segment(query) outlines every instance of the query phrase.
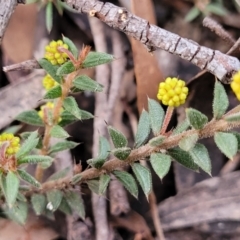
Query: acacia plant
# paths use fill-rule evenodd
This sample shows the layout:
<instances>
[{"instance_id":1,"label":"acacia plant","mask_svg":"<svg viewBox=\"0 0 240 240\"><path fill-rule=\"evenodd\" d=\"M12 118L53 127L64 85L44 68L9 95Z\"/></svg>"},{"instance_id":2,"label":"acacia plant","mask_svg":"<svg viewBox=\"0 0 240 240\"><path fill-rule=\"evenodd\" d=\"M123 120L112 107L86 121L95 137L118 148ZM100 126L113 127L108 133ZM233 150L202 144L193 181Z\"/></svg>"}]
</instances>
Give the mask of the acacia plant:
<instances>
[{"instance_id":1,"label":"acacia plant","mask_svg":"<svg viewBox=\"0 0 240 240\"><path fill-rule=\"evenodd\" d=\"M69 169L65 169L50 176L47 180L43 182L43 173L52 163L58 164L54 156L58 152L76 147L79 144L66 139L70 136L63 127L78 120L86 120L94 117L91 113L79 108L77 103L73 96L68 96L72 93L86 91L101 92L104 87L86 75L81 75L81 69L94 67L101 64L105 64L114 61L114 56L105 53L91 52L89 46L84 46L80 52L69 38L63 37L63 40L53 41L47 46L44 58L37 61L46 72L43 82L46 92L43 98L44 103L39 111L33 110L23 112L17 116L17 120L40 127L44 127L44 134L40 136L40 130L22 133L20 137L7 133L0 134L0 161L1 205L7 215L23 225L27 217L28 209L31 205L37 215L43 214L49 216L55 211L59 210L67 214L71 214L72 210L76 211L81 218L85 218L84 202L78 187L85 182L92 191L100 195L105 195L112 173L134 197L138 198L138 190L137 181L148 199L152 186L152 179L150 170L138 162L142 159L147 159L158 176L162 179L169 171L172 161L176 162L193 171L203 170L211 176L211 163L208 152L205 146L197 141L203 138L213 137L217 147L231 160L240 148L240 134L232 131L232 129L240 126L240 107L238 106L228 112L228 98L223 86L219 81L215 82L213 106L213 119L209 120L207 116L195 109L190 108L186 109L186 119L175 128L170 131L166 131L174 109L174 108L184 104L188 94L188 89L183 81L176 78L168 78L160 84L157 96L160 102L148 98L148 111L143 110L140 116L134 146L129 146L127 138L119 131L108 125L109 135L114 147L112 150L106 137L100 137L98 156L87 161L91 168L81 171L74 171L69 175ZM240 71L233 76L232 88L239 100L240 84ZM37 164L35 174L31 174L26 170L29 164ZM59 138L58 142L51 145L51 138ZM162 107L161 103L168 106L166 115ZM131 174L123 167L130 167L133 173ZM149 138L151 132L153 137Z\"/></svg>"}]
</instances>

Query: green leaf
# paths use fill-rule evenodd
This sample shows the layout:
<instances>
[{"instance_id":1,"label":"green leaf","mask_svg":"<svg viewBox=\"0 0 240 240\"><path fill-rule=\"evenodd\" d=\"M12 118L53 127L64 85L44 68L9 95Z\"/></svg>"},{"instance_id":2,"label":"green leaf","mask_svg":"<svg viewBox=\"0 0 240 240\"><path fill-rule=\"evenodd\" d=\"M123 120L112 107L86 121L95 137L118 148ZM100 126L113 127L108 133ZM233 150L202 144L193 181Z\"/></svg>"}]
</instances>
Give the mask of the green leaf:
<instances>
[{"instance_id":1,"label":"green leaf","mask_svg":"<svg viewBox=\"0 0 240 240\"><path fill-rule=\"evenodd\" d=\"M232 132L232 134L235 134L233 135L237 138L238 146L238 151L240 151L240 134L237 132Z\"/></svg>"},{"instance_id":2,"label":"green leaf","mask_svg":"<svg viewBox=\"0 0 240 240\"><path fill-rule=\"evenodd\" d=\"M91 166L98 169L102 167L106 160L107 159L97 158L93 158L88 160L87 159L87 163Z\"/></svg>"},{"instance_id":3,"label":"green leaf","mask_svg":"<svg viewBox=\"0 0 240 240\"><path fill-rule=\"evenodd\" d=\"M150 146L154 146L152 147L159 146L162 142L163 144L163 140L164 141L166 137L161 135L158 136L151 139L150 140L149 142Z\"/></svg>"},{"instance_id":4,"label":"green leaf","mask_svg":"<svg viewBox=\"0 0 240 240\"><path fill-rule=\"evenodd\" d=\"M194 147L197 142L199 138L198 134L196 133L194 133L188 136L183 137L179 142L179 147L185 151L189 151L190 150Z\"/></svg>"},{"instance_id":5,"label":"green leaf","mask_svg":"<svg viewBox=\"0 0 240 240\"><path fill-rule=\"evenodd\" d=\"M75 192L71 191L69 191L65 193L65 197L68 203L71 207L71 208L75 210L78 215L83 219L85 219L85 212L84 203L82 198L80 194L80 193Z\"/></svg>"},{"instance_id":6,"label":"green leaf","mask_svg":"<svg viewBox=\"0 0 240 240\"><path fill-rule=\"evenodd\" d=\"M194 161L200 168L211 176L211 163L208 152L207 148L204 145L197 143L194 148L193 147L190 151L190 154L192 157Z\"/></svg>"},{"instance_id":7,"label":"green leaf","mask_svg":"<svg viewBox=\"0 0 240 240\"><path fill-rule=\"evenodd\" d=\"M186 22L190 22L194 20L196 18L201 14L200 10L196 7L192 7L191 9L187 14L184 19Z\"/></svg>"},{"instance_id":8,"label":"green leaf","mask_svg":"<svg viewBox=\"0 0 240 240\"><path fill-rule=\"evenodd\" d=\"M61 84L62 78L56 74L57 70L59 67L60 66L53 65L46 59L43 58L43 59L38 60L39 65L51 76L54 80L60 84Z\"/></svg>"},{"instance_id":9,"label":"green leaf","mask_svg":"<svg viewBox=\"0 0 240 240\"><path fill-rule=\"evenodd\" d=\"M41 186L41 185L33 176L29 174L26 171L19 169L18 168L17 172L21 179L38 188L42 187Z\"/></svg>"},{"instance_id":10,"label":"green leaf","mask_svg":"<svg viewBox=\"0 0 240 240\"><path fill-rule=\"evenodd\" d=\"M63 106L65 109L66 110L76 117L77 118L81 120L82 119L81 116L81 112L75 99L71 96L69 97L68 97L64 100L63 105Z\"/></svg>"},{"instance_id":11,"label":"green leaf","mask_svg":"<svg viewBox=\"0 0 240 240\"><path fill-rule=\"evenodd\" d=\"M62 17L63 13L63 8L61 4L60 5L61 0L57 0L54 5L55 5L56 8L60 16L61 15Z\"/></svg>"},{"instance_id":12,"label":"green leaf","mask_svg":"<svg viewBox=\"0 0 240 240\"><path fill-rule=\"evenodd\" d=\"M159 177L162 180L166 175L169 172L171 164L171 157L168 155L160 153L152 153L150 157L150 162L152 167L155 172Z\"/></svg>"},{"instance_id":13,"label":"green leaf","mask_svg":"<svg viewBox=\"0 0 240 240\"><path fill-rule=\"evenodd\" d=\"M69 74L75 71L75 68L72 62L70 61L68 61L66 62L60 66L57 70L56 74L58 75L56 76L61 76Z\"/></svg>"},{"instance_id":14,"label":"green leaf","mask_svg":"<svg viewBox=\"0 0 240 240\"><path fill-rule=\"evenodd\" d=\"M79 143L76 143L72 141L61 141L63 142L59 142L52 146L49 151L49 154L51 154L62 151L75 148L78 144L79 146Z\"/></svg>"},{"instance_id":15,"label":"green leaf","mask_svg":"<svg viewBox=\"0 0 240 240\"><path fill-rule=\"evenodd\" d=\"M117 158L121 160L124 160L128 158L131 152L131 148L127 147L122 147L124 148L119 148L112 150L113 155Z\"/></svg>"},{"instance_id":16,"label":"green leaf","mask_svg":"<svg viewBox=\"0 0 240 240\"><path fill-rule=\"evenodd\" d=\"M76 184L82 179L82 174L80 173L75 175L72 177L71 183L75 185Z\"/></svg>"},{"instance_id":17,"label":"green leaf","mask_svg":"<svg viewBox=\"0 0 240 240\"><path fill-rule=\"evenodd\" d=\"M164 110L163 109L160 104L156 101L148 98L148 106L150 121L151 127L153 132L155 136L159 134L162 126L163 121L165 114Z\"/></svg>"},{"instance_id":18,"label":"green leaf","mask_svg":"<svg viewBox=\"0 0 240 240\"><path fill-rule=\"evenodd\" d=\"M52 2L48 2L46 6L46 26L49 33L50 33L53 25L53 4Z\"/></svg>"},{"instance_id":19,"label":"green leaf","mask_svg":"<svg viewBox=\"0 0 240 240\"><path fill-rule=\"evenodd\" d=\"M61 203L62 197L63 199L63 194L60 190L56 189L51 189L53 190L48 191L46 195L47 195L48 204L47 205L47 209L53 212L57 210Z\"/></svg>"},{"instance_id":20,"label":"green leaf","mask_svg":"<svg viewBox=\"0 0 240 240\"><path fill-rule=\"evenodd\" d=\"M99 181L97 180L88 180L87 183L88 186L91 191L97 194L99 194Z\"/></svg>"},{"instance_id":21,"label":"green leaf","mask_svg":"<svg viewBox=\"0 0 240 240\"><path fill-rule=\"evenodd\" d=\"M69 136L69 135L61 126L57 125L56 125L52 127L50 134L52 137L59 138L68 138Z\"/></svg>"},{"instance_id":22,"label":"green leaf","mask_svg":"<svg viewBox=\"0 0 240 240\"><path fill-rule=\"evenodd\" d=\"M224 153L228 158L232 159L235 154L237 153L238 147L238 143L237 139L235 135L231 133L217 132L214 135L214 140L217 146L223 154Z\"/></svg>"},{"instance_id":23,"label":"green leaf","mask_svg":"<svg viewBox=\"0 0 240 240\"><path fill-rule=\"evenodd\" d=\"M14 125L6 128L2 133L10 133L14 134L14 135L18 133L18 132L22 127L21 123L20 125Z\"/></svg>"},{"instance_id":24,"label":"green leaf","mask_svg":"<svg viewBox=\"0 0 240 240\"><path fill-rule=\"evenodd\" d=\"M114 146L116 147L114 148L119 148L126 147L128 143L127 138L119 131L115 129L111 126L108 126L108 131L111 138Z\"/></svg>"},{"instance_id":25,"label":"green leaf","mask_svg":"<svg viewBox=\"0 0 240 240\"><path fill-rule=\"evenodd\" d=\"M38 114L39 113L35 110L31 110L29 111L25 111L16 116L16 118L15 119L22 122L32 125L39 126L44 126L44 124L42 120Z\"/></svg>"},{"instance_id":26,"label":"green leaf","mask_svg":"<svg viewBox=\"0 0 240 240\"><path fill-rule=\"evenodd\" d=\"M150 132L150 122L148 113L144 110L143 110L141 115L139 121L137 129L137 132L135 138L135 144L136 148L140 147L143 143L144 144L148 137Z\"/></svg>"},{"instance_id":27,"label":"green leaf","mask_svg":"<svg viewBox=\"0 0 240 240\"><path fill-rule=\"evenodd\" d=\"M23 157L20 159L18 159L17 164L19 165L28 163L29 164L36 164L45 162L49 162L52 163L54 159L48 156L38 155L29 155L24 157Z\"/></svg>"},{"instance_id":28,"label":"green leaf","mask_svg":"<svg viewBox=\"0 0 240 240\"><path fill-rule=\"evenodd\" d=\"M107 174L103 174L100 176L99 185L99 194L101 195L105 195L106 190L111 179L109 175Z\"/></svg>"},{"instance_id":29,"label":"green leaf","mask_svg":"<svg viewBox=\"0 0 240 240\"><path fill-rule=\"evenodd\" d=\"M78 119L70 113L67 111L63 111L61 115L61 119L62 119L60 123L58 124L63 127L72 123L79 120L80 119ZM80 110L81 120L85 120L90 119L95 117L90 113L86 111L78 109Z\"/></svg>"},{"instance_id":30,"label":"green leaf","mask_svg":"<svg viewBox=\"0 0 240 240\"><path fill-rule=\"evenodd\" d=\"M101 92L103 91L103 85L100 84L89 77L85 75L81 75L74 79L73 84L76 88L84 91Z\"/></svg>"},{"instance_id":31,"label":"green leaf","mask_svg":"<svg viewBox=\"0 0 240 240\"><path fill-rule=\"evenodd\" d=\"M14 221L22 225L24 225L26 221L28 213L28 206L26 202L19 201L15 203L15 205L10 208L6 208L5 211L8 217Z\"/></svg>"},{"instance_id":32,"label":"green leaf","mask_svg":"<svg viewBox=\"0 0 240 240\"><path fill-rule=\"evenodd\" d=\"M70 51L73 55L75 58L76 60L78 57L78 50L74 43L68 38L64 36L63 37L63 42L68 45Z\"/></svg>"},{"instance_id":33,"label":"green leaf","mask_svg":"<svg viewBox=\"0 0 240 240\"><path fill-rule=\"evenodd\" d=\"M107 139L106 138L101 136L99 140L99 147L98 154L98 158L102 159L106 159L109 156L110 152L111 148L110 150L110 145Z\"/></svg>"},{"instance_id":34,"label":"green leaf","mask_svg":"<svg viewBox=\"0 0 240 240\"><path fill-rule=\"evenodd\" d=\"M38 134L38 133L39 132L35 131L31 133L27 139L21 146L19 150L16 154L16 158L19 159L30 153L37 145L39 141Z\"/></svg>"},{"instance_id":35,"label":"green leaf","mask_svg":"<svg viewBox=\"0 0 240 240\"><path fill-rule=\"evenodd\" d=\"M152 178L150 170L147 168L138 163L134 163L131 167L139 183L142 188L144 193L145 193L147 200L149 195L152 189Z\"/></svg>"},{"instance_id":36,"label":"green leaf","mask_svg":"<svg viewBox=\"0 0 240 240\"><path fill-rule=\"evenodd\" d=\"M72 214L72 210L65 197L63 197L60 205L58 209L63 212L63 213L67 215L71 215Z\"/></svg>"},{"instance_id":37,"label":"green leaf","mask_svg":"<svg viewBox=\"0 0 240 240\"><path fill-rule=\"evenodd\" d=\"M213 108L213 112L214 118L219 119L224 115L229 105L229 102L228 97L224 88L222 84L218 81L216 81L215 84L214 91Z\"/></svg>"},{"instance_id":38,"label":"green leaf","mask_svg":"<svg viewBox=\"0 0 240 240\"><path fill-rule=\"evenodd\" d=\"M58 85L54 87L47 91L45 95L44 94L44 99L53 99L58 98L62 96L62 89L60 85Z\"/></svg>"},{"instance_id":39,"label":"green leaf","mask_svg":"<svg viewBox=\"0 0 240 240\"><path fill-rule=\"evenodd\" d=\"M84 61L82 65L82 68L89 68L94 67L99 65L108 63L114 60L114 58L113 56L106 53L96 52L89 52L89 53Z\"/></svg>"},{"instance_id":40,"label":"green leaf","mask_svg":"<svg viewBox=\"0 0 240 240\"><path fill-rule=\"evenodd\" d=\"M169 149L168 152L168 153L172 158L185 167L190 169L194 171L198 171L199 169L197 165L196 165L189 152L187 152L183 150L178 147L174 147L176 148Z\"/></svg>"},{"instance_id":41,"label":"green leaf","mask_svg":"<svg viewBox=\"0 0 240 240\"><path fill-rule=\"evenodd\" d=\"M235 114L228 115L223 118L228 122L239 122L240 120L240 113L233 113Z\"/></svg>"},{"instance_id":42,"label":"green leaf","mask_svg":"<svg viewBox=\"0 0 240 240\"><path fill-rule=\"evenodd\" d=\"M24 202L27 202L27 198L20 192L20 187L17 195L17 200Z\"/></svg>"},{"instance_id":43,"label":"green leaf","mask_svg":"<svg viewBox=\"0 0 240 240\"><path fill-rule=\"evenodd\" d=\"M32 132L24 132L20 134L20 136L24 142L29 136L30 136ZM41 149L43 145L42 144L42 136L41 136L38 141L38 143L36 147L37 149Z\"/></svg>"},{"instance_id":44,"label":"green leaf","mask_svg":"<svg viewBox=\"0 0 240 240\"><path fill-rule=\"evenodd\" d=\"M131 194L136 198L138 198L138 188L135 180L132 175L124 171L115 170L114 172L113 170L113 173L116 177L123 185L129 192Z\"/></svg>"},{"instance_id":45,"label":"green leaf","mask_svg":"<svg viewBox=\"0 0 240 240\"><path fill-rule=\"evenodd\" d=\"M196 129L201 129L205 126L208 121L208 119L206 115L205 115L199 111L191 108L187 108L189 109L186 109L187 118L191 126Z\"/></svg>"},{"instance_id":46,"label":"green leaf","mask_svg":"<svg viewBox=\"0 0 240 240\"><path fill-rule=\"evenodd\" d=\"M222 4L212 3L208 4L206 7L206 11L209 12L213 13L220 16L223 16L227 14L227 10L224 8Z\"/></svg>"},{"instance_id":47,"label":"green leaf","mask_svg":"<svg viewBox=\"0 0 240 240\"><path fill-rule=\"evenodd\" d=\"M17 176L14 172L10 171L9 171L6 176L3 173L1 176L1 182L2 192L3 192L7 203L10 208L13 207L14 204L16 200L19 188L19 180Z\"/></svg>"},{"instance_id":48,"label":"green leaf","mask_svg":"<svg viewBox=\"0 0 240 240\"><path fill-rule=\"evenodd\" d=\"M174 128L173 133L172 135L176 135L181 133L187 130L190 126L189 122L186 118L183 122L179 123L175 129Z\"/></svg>"},{"instance_id":49,"label":"green leaf","mask_svg":"<svg viewBox=\"0 0 240 240\"><path fill-rule=\"evenodd\" d=\"M34 210L36 214L36 215L40 215L44 212L47 202L46 197L42 194L33 194L31 198L31 202Z\"/></svg>"},{"instance_id":50,"label":"green leaf","mask_svg":"<svg viewBox=\"0 0 240 240\"><path fill-rule=\"evenodd\" d=\"M66 177L70 170L70 167L67 167L51 175L47 180L48 181L52 181L60 179Z\"/></svg>"}]
</instances>

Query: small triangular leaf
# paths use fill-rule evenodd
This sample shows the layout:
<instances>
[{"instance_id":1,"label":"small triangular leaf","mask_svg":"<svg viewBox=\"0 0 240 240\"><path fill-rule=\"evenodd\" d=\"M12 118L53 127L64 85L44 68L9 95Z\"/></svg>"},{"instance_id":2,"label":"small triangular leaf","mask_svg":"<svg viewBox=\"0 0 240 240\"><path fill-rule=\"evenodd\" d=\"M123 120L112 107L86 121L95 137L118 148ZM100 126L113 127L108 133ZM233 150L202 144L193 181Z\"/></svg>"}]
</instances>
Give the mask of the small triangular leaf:
<instances>
[{"instance_id":1,"label":"small triangular leaf","mask_svg":"<svg viewBox=\"0 0 240 240\"><path fill-rule=\"evenodd\" d=\"M19 168L17 172L19 176L19 177L23 180L34 186L38 188L41 187L41 184L31 175L25 171L20 169Z\"/></svg>"},{"instance_id":2,"label":"small triangular leaf","mask_svg":"<svg viewBox=\"0 0 240 240\"><path fill-rule=\"evenodd\" d=\"M233 113L235 114L231 114L224 117L224 119L228 122L239 122L240 120L240 113Z\"/></svg>"},{"instance_id":3,"label":"small triangular leaf","mask_svg":"<svg viewBox=\"0 0 240 240\"><path fill-rule=\"evenodd\" d=\"M67 167L51 175L47 180L48 181L58 180L58 179L66 177L70 170L70 167Z\"/></svg>"},{"instance_id":4,"label":"small triangular leaf","mask_svg":"<svg viewBox=\"0 0 240 240\"><path fill-rule=\"evenodd\" d=\"M200 10L196 7L192 7L188 12L184 19L186 22L190 22L194 20L196 18L201 14Z\"/></svg>"},{"instance_id":5,"label":"small triangular leaf","mask_svg":"<svg viewBox=\"0 0 240 240\"><path fill-rule=\"evenodd\" d=\"M103 90L103 85L100 84L92 79L86 75L80 75L82 76L78 76L75 80L74 78L73 84L77 89L85 91L100 92L104 91Z\"/></svg>"},{"instance_id":6,"label":"small triangular leaf","mask_svg":"<svg viewBox=\"0 0 240 240\"><path fill-rule=\"evenodd\" d=\"M99 181L94 179L92 180L88 180L87 183L88 186L91 191L97 194L99 194Z\"/></svg>"},{"instance_id":7,"label":"small triangular leaf","mask_svg":"<svg viewBox=\"0 0 240 240\"><path fill-rule=\"evenodd\" d=\"M62 151L75 148L75 147L79 145L80 144L72 141L61 141L63 142L59 142L52 146L49 151L49 154L51 154Z\"/></svg>"},{"instance_id":8,"label":"small triangular leaf","mask_svg":"<svg viewBox=\"0 0 240 240\"><path fill-rule=\"evenodd\" d=\"M228 97L224 88L222 84L218 81L216 81L215 84L214 91L213 108L213 112L214 118L218 119L222 117L225 113L229 105L229 102Z\"/></svg>"},{"instance_id":9,"label":"small triangular leaf","mask_svg":"<svg viewBox=\"0 0 240 240\"><path fill-rule=\"evenodd\" d=\"M78 50L76 46L73 42L71 42L73 41L68 38L64 36L63 37L63 42L68 45L70 51L73 55L75 58L76 60L78 56Z\"/></svg>"},{"instance_id":10,"label":"small triangular leaf","mask_svg":"<svg viewBox=\"0 0 240 240\"><path fill-rule=\"evenodd\" d=\"M106 190L111 179L109 175L107 174L103 174L100 176L99 185L99 194L101 195L105 195Z\"/></svg>"},{"instance_id":11,"label":"small triangular leaf","mask_svg":"<svg viewBox=\"0 0 240 240\"><path fill-rule=\"evenodd\" d=\"M143 110L141 115L139 121L137 129L137 132L135 138L135 144L136 148L140 147L143 143L144 144L148 137L150 132L150 121L148 113L144 110Z\"/></svg>"},{"instance_id":12,"label":"small triangular leaf","mask_svg":"<svg viewBox=\"0 0 240 240\"><path fill-rule=\"evenodd\" d=\"M53 158L49 157L50 156L36 155L29 155L21 158L17 161L18 165L25 164L25 163L32 164L36 164L41 163L48 162L52 163L53 162Z\"/></svg>"},{"instance_id":13,"label":"small triangular leaf","mask_svg":"<svg viewBox=\"0 0 240 240\"><path fill-rule=\"evenodd\" d=\"M189 151L190 150L194 147L197 142L199 138L198 134L196 133L194 133L188 136L183 137L179 142L179 147L185 151Z\"/></svg>"},{"instance_id":14,"label":"small triangular leaf","mask_svg":"<svg viewBox=\"0 0 240 240\"><path fill-rule=\"evenodd\" d=\"M96 52L89 52L89 53L84 61L82 65L82 68L89 68L94 67L99 65L108 63L114 60L114 58L113 56L106 53Z\"/></svg>"},{"instance_id":15,"label":"small triangular leaf","mask_svg":"<svg viewBox=\"0 0 240 240\"><path fill-rule=\"evenodd\" d=\"M148 99L148 106L150 122L152 130L155 136L159 134L161 129L165 113L163 109L160 104L156 101L152 99Z\"/></svg>"},{"instance_id":16,"label":"small triangular leaf","mask_svg":"<svg viewBox=\"0 0 240 240\"><path fill-rule=\"evenodd\" d=\"M200 168L211 176L211 163L207 148L204 145L197 143L194 148L193 147L190 151L190 154L192 157L194 161Z\"/></svg>"},{"instance_id":17,"label":"small triangular leaf","mask_svg":"<svg viewBox=\"0 0 240 240\"><path fill-rule=\"evenodd\" d=\"M231 133L220 132L216 132L214 135L214 140L217 146L223 154L224 153L228 158L232 159L235 154L237 153L238 147L238 143L237 139L235 135Z\"/></svg>"},{"instance_id":18,"label":"small triangular leaf","mask_svg":"<svg viewBox=\"0 0 240 240\"><path fill-rule=\"evenodd\" d=\"M1 177L1 184L2 190L3 192L7 203L10 208L13 207L14 204L16 200L19 188L19 180L15 172L9 171L7 174L7 175L2 174Z\"/></svg>"},{"instance_id":19,"label":"small triangular leaf","mask_svg":"<svg viewBox=\"0 0 240 240\"><path fill-rule=\"evenodd\" d=\"M46 197L42 194L33 194L31 198L31 202L34 210L36 214L36 215L40 215L44 212L47 202Z\"/></svg>"},{"instance_id":20,"label":"small triangular leaf","mask_svg":"<svg viewBox=\"0 0 240 240\"><path fill-rule=\"evenodd\" d=\"M31 133L27 139L21 146L19 150L16 154L16 158L19 159L25 156L31 152L37 145L39 141L38 134L38 133L39 132L35 131Z\"/></svg>"},{"instance_id":21,"label":"small triangular leaf","mask_svg":"<svg viewBox=\"0 0 240 240\"><path fill-rule=\"evenodd\" d=\"M44 94L44 99L53 99L61 97L62 93L62 89L60 85L58 85L54 87L47 91L45 95Z\"/></svg>"},{"instance_id":22,"label":"small triangular leaf","mask_svg":"<svg viewBox=\"0 0 240 240\"><path fill-rule=\"evenodd\" d=\"M173 133L172 135L176 135L181 133L188 129L190 126L189 122L186 118L183 122L179 123L175 129L174 128Z\"/></svg>"},{"instance_id":23,"label":"small triangular leaf","mask_svg":"<svg viewBox=\"0 0 240 240\"><path fill-rule=\"evenodd\" d=\"M31 110L29 111L25 111L16 116L16 118L15 119L22 122L32 125L37 126L42 126L40 127L44 126L44 124L42 120L38 114L39 113L35 110Z\"/></svg>"},{"instance_id":24,"label":"small triangular leaf","mask_svg":"<svg viewBox=\"0 0 240 240\"><path fill-rule=\"evenodd\" d=\"M166 137L161 135L158 136L153 138L149 141L150 146L154 146L152 147L159 146L162 142L163 144L163 140L164 141Z\"/></svg>"},{"instance_id":25,"label":"small triangular leaf","mask_svg":"<svg viewBox=\"0 0 240 240\"><path fill-rule=\"evenodd\" d=\"M77 118L81 120L82 119L81 116L81 112L76 101L73 97L69 96L71 97L67 97L65 100L64 99L63 106L65 109L66 110L76 117Z\"/></svg>"},{"instance_id":26,"label":"small triangular leaf","mask_svg":"<svg viewBox=\"0 0 240 240\"><path fill-rule=\"evenodd\" d=\"M149 195L152 189L152 178L150 170L147 168L138 163L135 163L131 166L134 173L147 198L148 200L148 195Z\"/></svg>"},{"instance_id":27,"label":"small triangular leaf","mask_svg":"<svg viewBox=\"0 0 240 240\"><path fill-rule=\"evenodd\" d=\"M185 167L190 169L194 171L198 171L199 170L198 166L197 166L189 153L183 150L178 147L174 147L176 148L169 149L168 152L168 153L172 158Z\"/></svg>"},{"instance_id":28,"label":"small triangular leaf","mask_svg":"<svg viewBox=\"0 0 240 240\"><path fill-rule=\"evenodd\" d=\"M60 205L58 209L63 212L63 213L67 215L71 215L72 214L72 210L65 197L63 197Z\"/></svg>"},{"instance_id":29,"label":"small triangular leaf","mask_svg":"<svg viewBox=\"0 0 240 240\"><path fill-rule=\"evenodd\" d=\"M121 160L124 160L128 158L131 152L131 148L127 147L122 147L124 148L117 148L113 150L112 151L113 155L117 158Z\"/></svg>"},{"instance_id":30,"label":"small triangular leaf","mask_svg":"<svg viewBox=\"0 0 240 240\"><path fill-rule=\"evenodd\" d=\"M69 136L69 135L61 126L57 125L56 125L52 127L50 134L52 137L59 138L68 138Z\"/></svg>"},{"instance_id":31,"label":"small triangular leaf","mask_svg":"<svg viewBox=\"0 0 240 240\"><path fill-rule=\"evenodd\" d=\"M168 155L160 153L152 153L150 157L150 162L153 168L153 169L157 175L158 175L161 180L165 177L168 172L169 172L171 164L171 157Z\"/></svg>"},{"instance_id":32,"label":"small triangular leaf","mask_svg":"<svg viewBox=\"0 0 240 240\"><path fill-rule=\"evenodd\" d=\"M60 205L63 195L63 194L60 190L56 189L53 189L47 192L48 208L48 209L53 212L57 210Z\"/></svg>"},{"instance_id":33,"label":"small triangular leaf","mask_svg":"<svg viewBox=\"0 0 240 240\"><path fill-rule=\"evenodd\" d=\"M208 120L207 116L205 115L199 111L195 109L189 108L187 109L186 110L186 114L189 122L192 127L196 129L201 129L207 124Z\"/></svg>"},{"instance_id":34,"label":"small triangular leaf","mask_svg":"<svg viewBox=\"0 0 240 240\"><path fill-rule=\"evenodd\" d=\"M46 25L48 32L49 33L50 33L53 25L53 4L52 2L48 2L46 6Z\"/></svg>"},{"instance_id":35,"label":"small triangular leaf","mask_svg":"<svg viewBox=\"0 0 240 240\"><path fill-rule=\"evenodd\" d=\"M65 193L65 197L68 203L73 210L75 210L78 215L83 219L85 219L85 209L83 200L80 194L81 193L70 191L69 191Z\"/></svg>"},{"instance_id":36,"label":"small triangular leaf","mask_svg":"<svg viewBox=\"0 0 240 240\"><path fill-rule=\"evenodd\" d=\"M60 66L57 70L56 74L58 75L56 76L61 76L69 74L75 71L75 68L72 62L70 61L68 61L66 62Z\"/></svg>"},{"instance_id":37,"label":"small triangular leaf","mask_svg":"<svg viewBox=\"0 0 240 240\"><path fill-rule=\"evenodd\" d=\"M111 148L110 150L110 145L107 139L106 138L101 136L99 140L99 145L98 158L101 159L105 159L109 156L110 152Z\"/></svg>"},{"instance_id":38,"label":"small triangular leaf","mask_svg":"<svg viewBox=\"0 0 240 240\"><path fill-rule=\"evenodd\" d=\"M128 143L127 138L119 131L115 129L111 126L108 126L108 131L114 146L116 147L114 148L119 148L126 147Z\"/></svg>"},{"instance_id":39,"label":"small triangular leaf","mask_svg":"<svg viewBox=\"0 0 240 240\"><path fill-rule=\"evenodd\" d=\"M113 173L116 177L123 185L129 192L131 194L136 198L138 198L138 188L135 180L132 175L124 171L115 170L114 172L113 170Z\"/></svg>"}]
</instances>

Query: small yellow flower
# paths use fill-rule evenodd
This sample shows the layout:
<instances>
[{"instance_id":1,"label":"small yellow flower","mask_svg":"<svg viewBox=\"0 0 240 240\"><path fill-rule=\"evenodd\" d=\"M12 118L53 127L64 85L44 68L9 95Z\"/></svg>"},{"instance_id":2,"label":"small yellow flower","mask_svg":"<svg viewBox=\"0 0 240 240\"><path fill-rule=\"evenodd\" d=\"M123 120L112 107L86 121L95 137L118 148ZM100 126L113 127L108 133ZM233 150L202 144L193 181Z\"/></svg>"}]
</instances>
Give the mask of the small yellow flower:
<instances>
[{"instance_id":1,"label":"small yellow flower","mask_svg":"<svg viewBox=\"0 0 240 240\"><path fill-rule=\"evenodd\" d=\"M237 73L233 75L232 81L231 83L231 87L236 96L239 101L240 101L240 71L237 72Z\"/></svg>"},{"instance_id":2,"label":"small yellow flower","mask_svg":"<svg viewBox=\"0 0 240 240\"><path fill-rule=\"evenodd\" d=\"M44 56L47 60L51 62L52 65L60 65L67 61L68 56L66 55L68 54L60 52L58 48L61 47L67 49L69 48L67 44L64 44L62 40L57 40L59 41L51 41L45 48L45 56Z\"/></svg>"},{"instance_id":3,"label":"small yellow flower","mask_svg":"<svg viewBox=\"0 0 240 240\"><path fill-rule=\"evenodd\" d=\"M172 78L168 77L169 78L166 78L165 82L161 82L159 85L159 89L158 91L157 98L162 101L163 104L166 105L173 107L177 107L185 103L188 93L188 89L185 85L185 82L176 78Z\"/></svg>"},{"instance_id":4,"label":"small yellow flower","mask_svg":"<svg viewBox=\"0 0 240 240\"><path fill-rule=\"evenodd\" d=\"M9 145L6 150L6 156L10 156L16 154L20 148L20 139L19 137L15 137L12 133L4 133L0 135L0 144L7 141L9 142Z\"/></svg>"},{"instance_id":5,"label":"small yellow flower","mask_svg":"<svg viewBox=\"0 0 240 240\"><path fill-rule=\"evenodd\" d=\"M58 84L48 73L43 79L43 83L42 81L43 87L47 90L49 90L54 87L58 85Z\"/></svg>"},{"instance_id":6,"label":"small yellow flower","mask_svg":"<svg viewBox=\"0 0 240 240\"><path fill-rule=\"evenodd\" d=\"M47 109L52 111L54 108L54 103L52 102L47 102L47 103L41 106L39 112L38 110L38 114L42 120L43 119L45 118L44 114L46 107ZM59 117L58 122L59 122L61 121L61 117ZM62 108L61 111L63 110Z\"/></svg>"}]
</instances>

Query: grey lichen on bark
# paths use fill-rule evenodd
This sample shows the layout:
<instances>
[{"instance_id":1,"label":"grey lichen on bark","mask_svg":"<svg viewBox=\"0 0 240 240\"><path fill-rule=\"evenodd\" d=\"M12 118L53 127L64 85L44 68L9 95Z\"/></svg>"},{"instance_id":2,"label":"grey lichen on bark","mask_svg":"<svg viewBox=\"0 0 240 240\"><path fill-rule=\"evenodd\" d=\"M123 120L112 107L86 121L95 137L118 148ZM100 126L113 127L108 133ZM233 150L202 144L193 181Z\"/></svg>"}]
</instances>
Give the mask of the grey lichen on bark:
<instances>
[{"instance_id":1,"label":"grey lichen on bark","mask_svg":"<svg viewBox=\"0 0 240 240\"><path fill-rule=\"evenodd\" d=\"M240 70L240 63L237 58L224 54L219 51L202 46L191 40L183 38L176 34L172 33L152 24L145 20L132 14L124 8L118 7L110 3L106 3L96 0L65 0L67 4L74 8L76 10L82 13L87 13L98 18L110 26L127 34L140 41L150 49L154 49L159 48L169 52L195 64L200 68L208 71L215 75L218 79L224 83L230 83L233 74Z\"/></svg>"},{"instance_id":2,"label":"grey lichen on bark","mask_svg":"<svg viewBox=\"0 0 240 240\"><path fill-rule=\"evenodd\" d=\"M13 12L14 12L15 8L16 7L18 3L17 0L0 0L0 44L1 46L3 36L6 29L8 23Z\"/></svg>"}]
</instances>

